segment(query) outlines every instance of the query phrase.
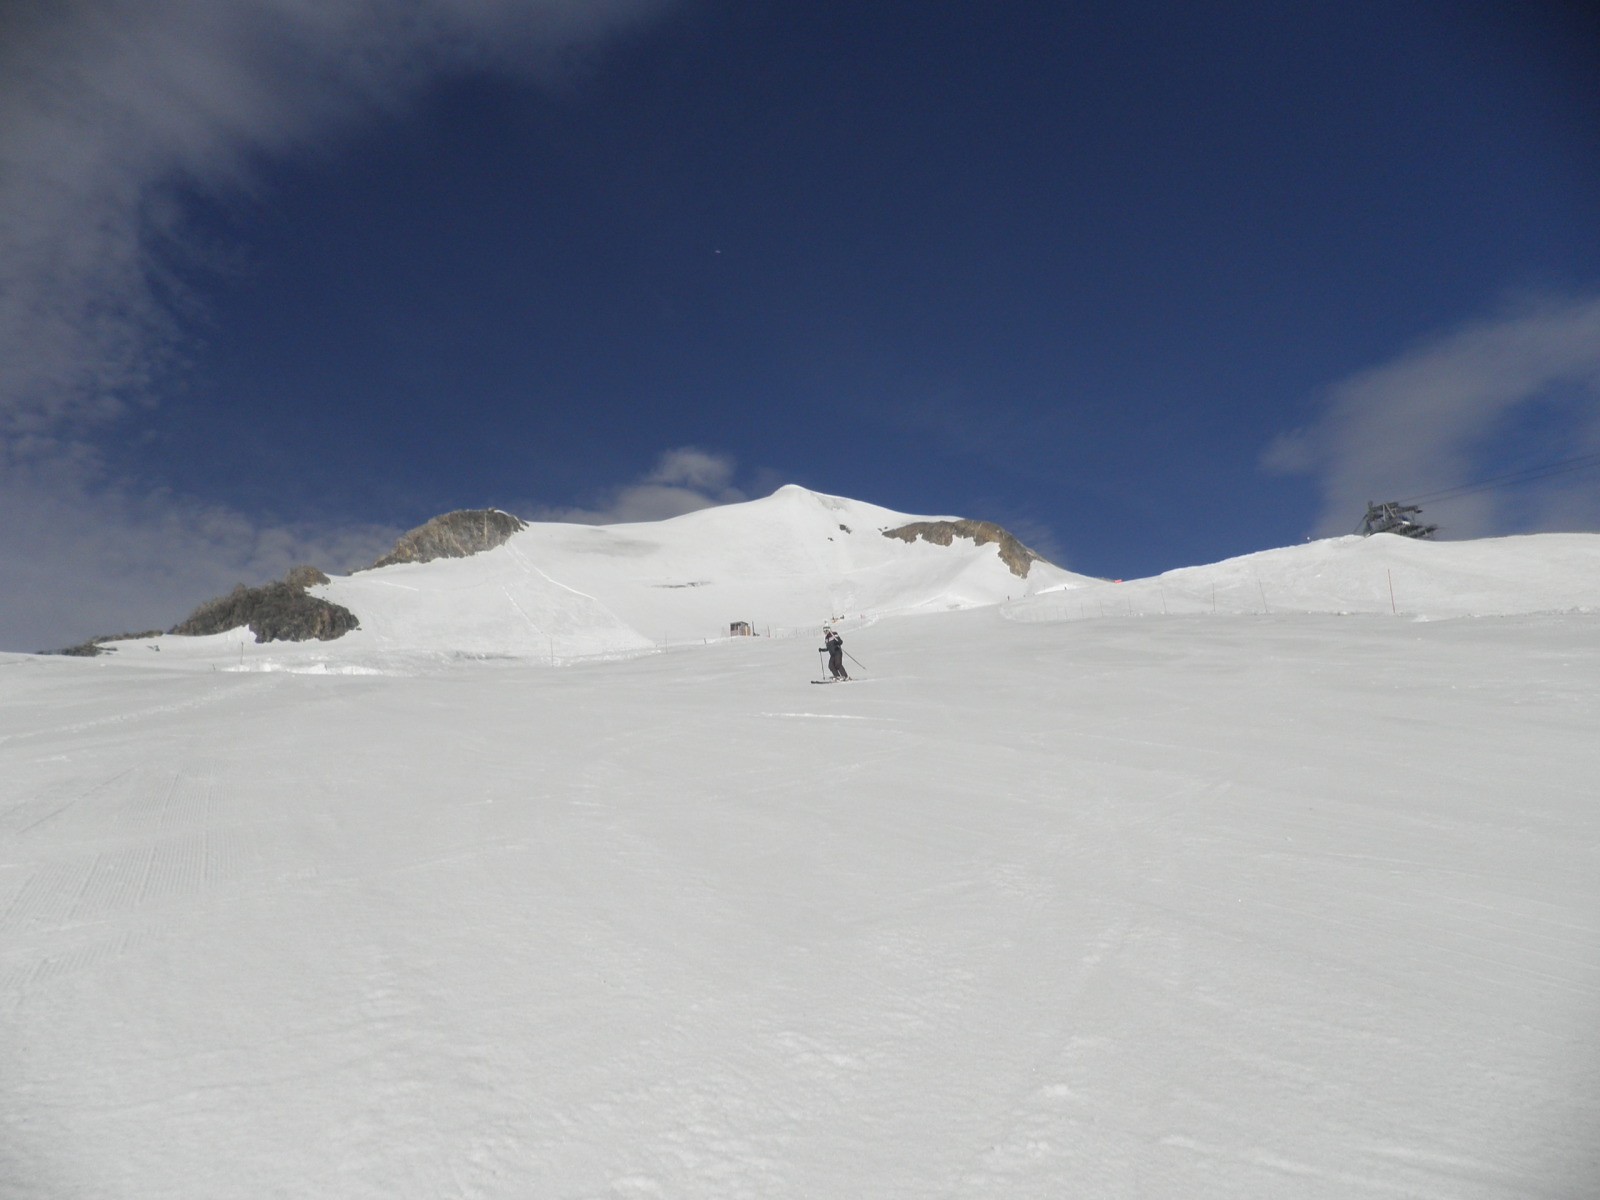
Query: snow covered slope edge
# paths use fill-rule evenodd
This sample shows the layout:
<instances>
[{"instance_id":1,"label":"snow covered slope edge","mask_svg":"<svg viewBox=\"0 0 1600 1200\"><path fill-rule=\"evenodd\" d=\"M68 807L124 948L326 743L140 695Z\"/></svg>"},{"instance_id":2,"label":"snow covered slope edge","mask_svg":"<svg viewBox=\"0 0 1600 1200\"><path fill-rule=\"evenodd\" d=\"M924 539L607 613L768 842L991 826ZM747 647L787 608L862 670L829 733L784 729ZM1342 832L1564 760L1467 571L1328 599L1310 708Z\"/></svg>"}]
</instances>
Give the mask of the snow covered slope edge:
<instances>
[{"instance_id":1,"label":"snow covered slope edge","mask_svg":"<svg viewBox=\"0 0 1600 1200\"><path fill-rule=\"evenodd\" d=\"M1600 611L1600 534L1552 533L1452 542L1417 540L1391 534L1340 537L1249 554L1207 565L1172 570L1156 577L1103 586L1095 591L1041 597L1006 608L1007 616L1024 621L1045 621L1106 616L1255 613L1385 614L1429 618L1519 615L1546 612Z\"/></svg>"}]
</instances>

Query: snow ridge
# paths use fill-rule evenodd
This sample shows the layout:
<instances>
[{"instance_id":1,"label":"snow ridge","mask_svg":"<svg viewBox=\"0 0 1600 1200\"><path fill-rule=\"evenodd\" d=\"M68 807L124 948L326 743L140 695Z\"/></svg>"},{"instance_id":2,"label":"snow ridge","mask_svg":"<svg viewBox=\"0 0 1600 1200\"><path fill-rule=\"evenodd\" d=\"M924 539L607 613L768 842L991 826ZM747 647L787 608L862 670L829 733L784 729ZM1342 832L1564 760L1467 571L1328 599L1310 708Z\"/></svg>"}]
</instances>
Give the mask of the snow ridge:
<instances>
[{"instance_id":1,"label":"snow ridge","mask_svg":"<svg viewBox=\"0 0 1600 1200\"><path fill-rule=\"evenodd\" d=\"M1528 535L1458 542L1434 542L1387 534L1340 537L1249 554L1209 565L1177 569L1152 578L1129 581L1090 593L1054 594L1009 607L1006 615L1021 621L1046 621L1103 616L1140 615L1302 613L1403 615L1431 619L1593 611L1600 607L1600 534L1565 533Z\"/></svg>"}]
</instances>

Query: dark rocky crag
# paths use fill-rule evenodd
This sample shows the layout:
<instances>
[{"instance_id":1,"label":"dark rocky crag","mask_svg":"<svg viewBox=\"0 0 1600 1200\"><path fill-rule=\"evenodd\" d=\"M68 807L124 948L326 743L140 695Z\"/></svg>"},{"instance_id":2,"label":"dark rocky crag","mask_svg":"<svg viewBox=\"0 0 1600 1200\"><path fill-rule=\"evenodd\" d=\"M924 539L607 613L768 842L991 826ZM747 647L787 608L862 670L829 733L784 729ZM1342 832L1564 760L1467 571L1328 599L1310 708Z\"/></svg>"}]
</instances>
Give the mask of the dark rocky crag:
<instances>
[{"instance_id":1,"label":"dark rocky crag","mask_svg":"<svg viewBox=\"0 0 1600 1200\"><path fill-rule=\"evenodd\" d=\"M956 537L972 539L977 546L998 542L1000 558L1017 577L1026 578L1034 561L1049 562L1045 558L1027 547L1003 528L991 522L961 519L917 522L882 532L883 536L903 540L909 544L920 538L933 544L949 546Z\"/></svg>"},{"instance_id":2,"label":"dark rocky crag","mask_svg":"<svg viewBox=\"0 0 1600 1200\"><path fill-rule=\"evenodd\" d=\"M119 648L111 643L156 638L164 633L183 636L205 636L248 625L259 644L276 640L332 640L360 626L357 618L349 609L306 594L307 587L330 582L328 576L313 566L301 565L291 569L284 580L253 588L240 584L230 594L201 603L184 621L170 629L97 636L75 646L45 653L87 657L114 652Z\"/></svg>"},{"instance_id":3,"label":"dark rocky crag","mask_svg":"<svg viewBox=\"0 0 1600 1200\"><path fill-rule=\"evenodd\" d=\"M238 585L230 594L207 601L166 633L183 636L204 636L248 625L259 643L274 641L331 640L359 627L359 619L347 608L307 594L306 588L330 582L328 576L313 566L295 566L283 580L256 587ZM467 556L498 547L527 525L521 519L499 510L463 510L441 515L402 536L392 551L365 569ZM45 652L76 656L92 656L116 650L112 642L160 636L161 630L100 636L62 650Z\"/></svg>"},{"instance_id":4,"label":"dark rocky crag","mask_svg":"<svg viewBox=\"0 0 1600 1200\"><path fill-rule=\"evenodd\" d=\"M461 558L498 547L527 525L523 520L502 511L490 510L461 510L441 515L406 533L397 542L393 550L365 569L372 569L404 563L422 563L441 558Z\"/></svg>"},{"instance_id":5,"label":"dark rocky crag","mask_svg":"<svg viewBox=\"0 0 1600 1200\"><path fill-rule=\"evenodd\" d=\"M188 618L167 632L177 636L201 636L223 632L248 625L259 644L274 641L332 640L360 626L357 617L347 608L307 594L306 587L329 582L328 577L314 567L300 566L291 569L286 579L253 588L240 584L231 593L200 605Z\"/></svg>"},{"instance_id":6,"label":"dark rocky crag","mask_svg":"<svg viewBox=\"0 0 1600 1200\"><path fill-rule=\"evenodd\" d=\"M168 632L180 635L204 635L248 625L258 642L318 640L331 640L359 627L359 619L347 608L307 594L306 588L329 582L328 577L312 566L293 567L285 580L254 588L239 585L232 593L201 605L188 619ZM499 546L526 525L522 520L499 510L462 510L439 516L401 536L393 550L366 569L445 558L462 558Z\"/></svg>"},{"instance_id":7,"label":"dark rocky crag","mask_svg":"<svg viewBox=\"0 0 1600 1200\"><path fill-rule=\"evenodd\" d=\"M84 657L91 657L106 653L114 653L118 648L107 643L130 640L147 639L161 636L164 631L159 629L141 632L130 632L113 635L99 635L76 645L57 650L42 651L43 654Z\"/></svg>"}]
</instances>

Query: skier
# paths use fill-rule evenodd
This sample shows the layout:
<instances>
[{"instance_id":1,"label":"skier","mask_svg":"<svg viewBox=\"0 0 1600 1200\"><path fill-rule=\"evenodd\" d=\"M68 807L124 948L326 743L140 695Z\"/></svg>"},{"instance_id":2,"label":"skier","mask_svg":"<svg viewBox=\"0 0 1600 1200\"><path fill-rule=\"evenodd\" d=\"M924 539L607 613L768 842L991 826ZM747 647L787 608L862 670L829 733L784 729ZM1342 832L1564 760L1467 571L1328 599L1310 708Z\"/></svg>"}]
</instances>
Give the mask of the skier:
<instances>
[{"instance_id":1,"label":"skier","mask_svg":"<svg viewBox=\"0 0 1600 1200\"><path fill-rule=\"evenodd\" d=\"M837 681L845 681L850 678L843 665L842 658L843 652L842 648L843 644L842 637L833 629L824 627L825 647L828 656L828 665L833 679Z\"/></svg>"}]
</instances>

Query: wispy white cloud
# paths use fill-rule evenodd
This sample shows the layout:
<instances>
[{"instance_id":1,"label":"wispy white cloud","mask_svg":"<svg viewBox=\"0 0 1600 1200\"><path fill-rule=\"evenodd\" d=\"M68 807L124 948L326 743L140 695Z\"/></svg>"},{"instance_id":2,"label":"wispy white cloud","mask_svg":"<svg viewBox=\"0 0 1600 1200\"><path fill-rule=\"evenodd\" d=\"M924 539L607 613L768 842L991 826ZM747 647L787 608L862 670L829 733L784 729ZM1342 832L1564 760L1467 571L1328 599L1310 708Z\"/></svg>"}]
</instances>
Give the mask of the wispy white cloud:
<instances>
[{"instance_id":1,"label":"wispy white cloud","mask_svg":"<svg viewBox=\"0 0 1600 1200\"><path fill-rule=\"evenodd\" d=\"M147 585L153 577L249 570L281 556L257 548L290 535L177 495L108 477L96 448L154 395L153 385L182 358L194 297L186 282L205 270L205 257L182 220L185 194L230 197L250 190L254 166L265 157L319 149L361 122L400 110L430 81L450 72L509 71L560 86L608 36L667 6L672 0L170 0L155 5L108 0L0 0L0 407L0 485L10 514L45 514L76 529L103 522L116 533L70 540L78 549L58 554L31 540L0 542L0 571L9 583L0 602L0 647L68 636L68 622L86 621L90 630L117 623L109 609L88 609L55 622L20 615L51 608L50 596L91 593L122 578L131 612L171 590ZM153 556L122 568L94 561L106 541ZM358 530L302 531L312 546L367 536ZM11 583L22 578L41 590L37 595Z\"/></svg>"},{"instance_id":2,"label":"wispy white cloud","mask_svg":"<svg viewBox=\"0 0 1600 1200\"><path fill-rule=\"evenodd\" d=\"M1510 471L1495 451L1519 421L1537 421L1547 430L1540 462L1554 462L1600 449L1600 296L1526 301L1512 310L1434 337L1392 360L1347 379L1330 390L1322 417L1311 427L1278 437L1264 451L1263 465L1274 472L1314 474L1324 497L1316 531L1322 536L1351 532L1370 500L1411 499ZM1523 486L1493 489L1453 499L1436 514L1454 537L1548 530L1600 528L1600 470L1559 475Z\"/></svg>"},{"instance_id":3,"label":"wispy white cloud","mask_svg":"<svg viewBox=\"0 0 1600 1200\"><path fill-rule=\"evenodd\" d=\"M732 485L736 464L734 458L693 447L683 447L664 451L653 468L636 482L613 489L595 507L531 507L534 520L592 524L609 524L662 520L722 504L741 502L749 497Z\"/></svg>"},{"instance_id":4,"label":"wispy white cloud","mask_svg":"<svg viewBox=\"0 0 1600 1200\"><path fill-rule=\"evenodd\" d=\"M658 0L168 0L155 6L107 0L23 0L8 7L0 72L0 417L12 431L67 417L113 417L169 358L180 330L184 230L173 197L185 188L213 194L248 187L254 160L311 146L371 116L398 110L422 85L444 72L495 68L552 76L571 60L561 52L661 6Z\"/></svg>"},{"instance_id":5,"label":"wispy white cloud","mask_svg":"<svg viewBox=\"0 0 1600 1200\"><path fill-rule=\"evenodd\" d=\"M663 452L655 467L642 482L652 485L677 486L714 492L729 489L734 474L735 462L730 456L718 454L693 447L682 447Z\"/></svg>"}]
</instances>

